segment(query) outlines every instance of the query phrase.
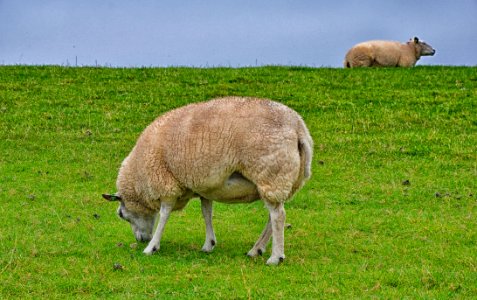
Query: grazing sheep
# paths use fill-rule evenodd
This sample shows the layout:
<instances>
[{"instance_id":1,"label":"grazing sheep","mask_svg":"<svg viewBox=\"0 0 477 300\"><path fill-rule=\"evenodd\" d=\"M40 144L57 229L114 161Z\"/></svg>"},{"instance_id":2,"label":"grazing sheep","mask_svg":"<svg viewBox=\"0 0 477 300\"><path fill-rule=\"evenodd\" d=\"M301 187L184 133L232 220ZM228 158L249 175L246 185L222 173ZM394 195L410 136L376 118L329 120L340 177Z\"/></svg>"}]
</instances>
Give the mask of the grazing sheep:
<instances>
[{"instance_id":1,"label":"grazing sheep","mask_svg":"<svg viewBox=\"0 0 477 300\"><path fill-rule=\"evenodd\" d=\"M130 222L137 241L150 241L143 253L152 254L159 250L161 237L171 211L183 209L191 198L200 196L202 212L206 227L206 238L202 250L206 252L212 251L216 243L216 239L212 224L212 200L227 203L245 203L262 199L269 211L269 220L258 240L247 254L252 257L262 254L272 235L272 253L266 264L277 264L284 259L284 228L285 216L284 203L296 193L311 175L311 166L313 143L306 125L296 112L282 104L265 99L227 97L206 102L188 105L171 111L159 117L143 131L132 151L122 163L117 180L117 194L102 194L106 200L119 200L118 216ZM159 220L154 236L152 232L158 210Z\"/></svg>"},{"instance_id":2,"label":"grazing sheep","mask_svg":"<svg viewBox=\"0 0 477 300\"><path fill-rule=\"evenodd\" d=\"M414 66L421 56L431 56L435 54L435 50L429 45L415 37L411 39L405 44L393 41L369 41L357 44L348 51L345 58L344 67L346 68L361 67L410 67Z\"/></svg>"}]
</instances>

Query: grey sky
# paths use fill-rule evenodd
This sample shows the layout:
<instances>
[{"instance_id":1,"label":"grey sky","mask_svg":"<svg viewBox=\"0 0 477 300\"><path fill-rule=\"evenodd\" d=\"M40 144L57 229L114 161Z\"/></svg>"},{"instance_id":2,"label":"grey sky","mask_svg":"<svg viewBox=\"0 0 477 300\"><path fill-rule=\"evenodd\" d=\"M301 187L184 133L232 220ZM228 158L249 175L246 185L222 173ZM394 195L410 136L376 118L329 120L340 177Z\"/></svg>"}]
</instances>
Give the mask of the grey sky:
<instances>
[{"instance_id":1,"label":"grey sky","mask_svg":"<svg viewBox=\"0 0 477 300\"><path fill-rule=\"evenodd\" d=\"M370 1L268 0L221 0L168 0L164 1L142 0L135 1L117 0L80 0L0 0L0 64L39 64L82 65L141 66L215 66L296 65L341 67L345 53L355 43L372 39L386 39L404 42L415 35L432 45L437 51L435 57L423 57L417 64L436 65L477 65L477 0Z\"/></svg>"}]
</instances>

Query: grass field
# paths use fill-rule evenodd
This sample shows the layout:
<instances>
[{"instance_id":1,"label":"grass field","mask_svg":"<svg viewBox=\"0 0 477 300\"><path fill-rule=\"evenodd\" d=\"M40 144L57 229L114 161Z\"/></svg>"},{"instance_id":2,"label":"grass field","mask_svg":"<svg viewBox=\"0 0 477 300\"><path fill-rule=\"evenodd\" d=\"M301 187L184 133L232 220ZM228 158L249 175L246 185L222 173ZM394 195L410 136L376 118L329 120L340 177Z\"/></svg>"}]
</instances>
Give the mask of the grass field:
<instances>
[{"instance_id":1,"label":"grass field","mask_svg":"<svg viewBox=\"0 0 477 300\"><path fill-rule=\"evenodd\" d=\"M339 69L283 67L193 69L189 68L148 68L128 69L1 66L0 75L0 298L100 298L299 299L328 298L469 299L477 296L477 67L417 67L409 69ZM292 225L285 233L285 262L277 267L265 266L270 250L261 259L251 259L243 255L255 242L267 219L267 212L261 202L243 205L215 204L214 220L218 243L212 255L200 252L205 233L199 201L192 201L185 210L173 214L166 228L159 254L149 257L142 254L145 244L136 244L129 225L115 216L116 206L101 199L101 193L114 192L118 166L134 145L139 134L156 116L177 106L226 95L265 97L287 104L303 116L316 142L312 178L287 206L287 222Z\"/></svg>"}]
</instances>

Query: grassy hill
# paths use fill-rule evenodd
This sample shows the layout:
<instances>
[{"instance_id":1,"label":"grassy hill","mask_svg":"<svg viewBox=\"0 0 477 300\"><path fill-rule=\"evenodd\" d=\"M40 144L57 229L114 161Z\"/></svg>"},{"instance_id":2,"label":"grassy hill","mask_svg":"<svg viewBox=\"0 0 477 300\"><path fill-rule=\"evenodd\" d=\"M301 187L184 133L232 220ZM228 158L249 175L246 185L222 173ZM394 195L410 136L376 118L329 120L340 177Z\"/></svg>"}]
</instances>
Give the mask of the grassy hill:
<instances>
[{"instance_id":1,"label":"grassy hill","mask_svg":"<svg viewBox=\"0 0 477 300\"><path fill-rule=\"evenodd\" d=\"M284 298L472 298L477 293L477 67L417 67L409 69L338 69L283 67L194 69L190 68L145 68L129 69L1 66L0 74L0 298L62 298L67 297L104 298L220 298L231 299ZM205 232L199 201L192 201L185 210L173 214L166 228L159 254L149 257L142 254L145 244L136 244L129 225L115 217L116 205L101 200L101 192L114 192L118 166L134 145L139 133L161 113L186 104L226 95L236 95L270 98L291 106L303 116L315 141L313 177L287 206L287 221L291 226L285 233L285 262L278 267L265 266L270 249L261 259L250 259L244 255L257 239L267 219L267 212L261 202L244 205L215 204L214 220L218 243L212 255L200 252Z\"/></svg>"}]
</instances>

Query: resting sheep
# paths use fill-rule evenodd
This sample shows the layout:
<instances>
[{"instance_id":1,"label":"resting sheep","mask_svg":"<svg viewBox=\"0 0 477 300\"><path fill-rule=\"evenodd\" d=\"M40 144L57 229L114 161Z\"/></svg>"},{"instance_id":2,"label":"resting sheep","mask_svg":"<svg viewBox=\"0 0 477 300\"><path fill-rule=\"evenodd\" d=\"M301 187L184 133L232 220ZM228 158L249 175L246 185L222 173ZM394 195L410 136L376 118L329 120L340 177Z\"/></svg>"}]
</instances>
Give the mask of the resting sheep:
<instances>
[{"instance_id":1,"label":"resting sheep","mask_svg":"<svg viewBox=\"0 0 477 300\"><path fill-rule=\"evenodd\" d=\"M272 253L266 264L277 264L284 259L284 230L285 214L284 203L294 195L311 175L311 166L313 142L306 126L299 114L282 104L265 99L227 97L196 104L192 104L170 111L159 117L144 130L131 152L122 163L116 183L117 194L103 194L104 199L121 201L117 212L120 217L130 222L134 235L138 241L150 241L143 253L152 254L159 250L163 231L171 211L183 209L191 198L200 197L202 212L206 227L206 238L202 250L206 252L212 251L216 243L216 238L212 224L212 200L227 203L245 203L262 199L269 211L269 220L258 240L247 254L252 257L262 254L272 235ZM159 220L154 236L152 233L158 210Z\"/></svg>"},{"instance_id":2,"label":"resting sheep","mask_svg":"<svg viewBox=\"0 0 477 300\"><path fill-rule=\"evenodd\" d=\"M393 41L369 41L357 44L348 51L345 58L344 67L346 68L363 67L410 67L414 66L421 56L431 56L435 54L435 50L429 45L415 37L416 38L410 40L405 44Z\"/></svg>"}]
</instances>

